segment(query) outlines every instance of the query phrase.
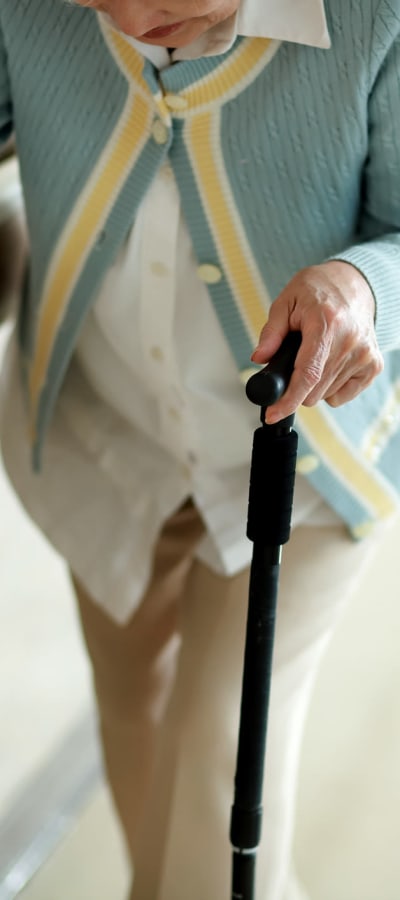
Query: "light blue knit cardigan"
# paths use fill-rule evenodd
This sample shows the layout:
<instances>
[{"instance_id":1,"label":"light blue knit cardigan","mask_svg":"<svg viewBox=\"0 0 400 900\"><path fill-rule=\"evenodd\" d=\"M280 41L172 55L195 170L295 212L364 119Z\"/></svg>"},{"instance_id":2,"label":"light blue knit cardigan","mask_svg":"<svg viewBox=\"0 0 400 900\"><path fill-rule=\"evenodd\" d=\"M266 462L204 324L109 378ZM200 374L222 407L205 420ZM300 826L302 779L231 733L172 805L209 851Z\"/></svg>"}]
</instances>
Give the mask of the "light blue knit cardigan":
<instances>
[{"instance_id":1,"label":"light blue knit cardigan","mask_svg":"<svg viewBox=\"0 0 400 900\"><path fill-rule=\"evenodd\" d=\"M136 211L157 170L168 155L173 167L199 264L212 264L222 275L208 288L240 372L249 366L249 358L270 302L298 269L333 256L348 260L361 270L372 286L377 304L376 334L385 357L385 370L362 396L336 411L325 406L298 412L300 468L359 538L375 523L396 510L400 483L400 0L327 0L326 10L332 42L331 50L240 38L228 54L175 64L160 74L111 29L101 28L94 10L70 8L61 0L2 0L0 10L0 139L16 130L31 244L31 265L20 317L21 355L27 380L36 465L48 423L85 314L106 271L134 222ZM181 98L171 111L170 95Z\"/></svg>"}]
</instances>

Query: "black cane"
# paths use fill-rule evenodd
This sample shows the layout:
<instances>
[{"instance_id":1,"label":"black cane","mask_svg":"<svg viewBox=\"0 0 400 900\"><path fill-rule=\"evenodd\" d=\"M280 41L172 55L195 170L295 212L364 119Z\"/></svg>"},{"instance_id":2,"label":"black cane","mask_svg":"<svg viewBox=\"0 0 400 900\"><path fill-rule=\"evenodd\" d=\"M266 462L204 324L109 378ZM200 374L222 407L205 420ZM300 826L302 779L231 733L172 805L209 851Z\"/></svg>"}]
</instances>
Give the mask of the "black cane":
<instances>
[{"instance_id":1,"label":"black cane","mask_svg":"<svg viewBox=\"0 0 400 900\"><path fill-rule=\"evenodd\" d=\"M289 540L294 484L298 434L292 430L294 415L272 425L265 424L265 410L284 393L289 382L301 340L300 332L290 332L269 364L250 378L246 388L248 399L261 406L261 427L255 430L251 465L247 529L247 536L253 543L243 675L234 800L232 808L230 838L233 850L232 885L231 900L253 900L255 888L256 855L261 836L262 820L262 793L277 596L282 545Z\"/></svg>"}]
</instances>

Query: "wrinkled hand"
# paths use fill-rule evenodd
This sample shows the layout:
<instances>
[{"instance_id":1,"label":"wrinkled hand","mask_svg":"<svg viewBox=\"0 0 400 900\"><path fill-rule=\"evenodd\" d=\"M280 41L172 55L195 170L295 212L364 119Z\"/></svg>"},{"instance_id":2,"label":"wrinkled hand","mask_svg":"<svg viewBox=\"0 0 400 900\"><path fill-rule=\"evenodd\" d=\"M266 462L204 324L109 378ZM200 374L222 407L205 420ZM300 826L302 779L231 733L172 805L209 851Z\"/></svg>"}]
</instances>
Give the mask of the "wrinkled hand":
<instances>
[{"instance_id":1,"label":"wrinkled hand","mask_svg":"<svg viewBox=\"0 0 400 900\"><path fill-rule=\"evenodd\" d=\"M269 320L262 330L259 343L252 356L253 361L265 365L278 349L288 331L301 330L302 340L289 386L282 398L267 410L267 422L272 423L294 413L299 405L312 406L322 399L335 408L347 402L365 389L382 370L383 360L377 344L374 325L375 303L369 284L358 270L350 264L339 261L330 261L323 264L306 268L295 275L271 306Z\"/></svg>"}]
</instances>

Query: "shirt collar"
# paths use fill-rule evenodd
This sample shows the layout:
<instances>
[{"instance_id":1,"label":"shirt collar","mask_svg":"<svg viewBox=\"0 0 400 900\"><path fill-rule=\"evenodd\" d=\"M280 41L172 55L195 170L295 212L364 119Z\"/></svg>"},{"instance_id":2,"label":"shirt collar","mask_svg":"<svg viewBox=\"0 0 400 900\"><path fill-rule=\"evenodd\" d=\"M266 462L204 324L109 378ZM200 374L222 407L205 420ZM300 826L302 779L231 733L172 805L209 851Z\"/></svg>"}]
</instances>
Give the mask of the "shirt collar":
<instances>
[{"instance_id":1,"label":"shirt collar","mask_svg":"<svg viewBox=\"0 0 400 900\"><path fill-rule=\"evenodd\" d=\"M304 44L320 48L330 48L330 41L323 0L242 0L236 16L236 24L237 34L254 37L269 38Z\"/></svg>"},{"instance_id":2,"label":"shirt collar","mask_svg":"<svg viewBox=\"0 0 400 900\"><path fill-rule=\"evenodd\" d=\"M174 62L199 58L205 56L219 55L229 50L238 36L265 38L299 43L324 49L331 47L323 0L242 0L237 12L222 23L213 27L198 39L185 47L174 51L171 58ZM171 60L165 48L147 44L128 37L128 41L143 55L147 57L157 68L161 69L170 64ZM108 16L98 13L111 23Z\"/></svg>"}]
</instances>

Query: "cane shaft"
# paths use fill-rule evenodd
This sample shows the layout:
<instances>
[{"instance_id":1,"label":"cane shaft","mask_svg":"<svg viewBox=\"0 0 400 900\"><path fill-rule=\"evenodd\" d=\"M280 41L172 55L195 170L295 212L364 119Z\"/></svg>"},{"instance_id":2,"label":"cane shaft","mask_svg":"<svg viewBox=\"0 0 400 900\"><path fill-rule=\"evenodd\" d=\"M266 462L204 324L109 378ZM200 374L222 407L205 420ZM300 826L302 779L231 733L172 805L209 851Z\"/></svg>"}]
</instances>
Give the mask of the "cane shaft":
<instances>
[{"instance_id":1,"label":"cane shaft","mask_svg":"<svg viewBox=\"0 0 400 900\"><path fill-rule=\"evenodd\" d=\"M234 800L231 823L231 842L234 847L247 850L253 849L259 845L261 830L262 808L261 803L271 675L275 624L280 554L279 548L271 549L255 544L251 566L244 666L243 677Z\"/></svg>"},{"instance_id":2,"label":"cane shaft","mask_svg":"<svg viewBox=\"0 0 400 900\"><path fill-rule=\"evenodd\" d=\"M253 888L255 880L255 874L256 858L255 853L244 854L235 850L233 854L232 883L232 900L250 900L253 896Z\"/></svg>"},{"instance_id":3,"label":"cane shaft","mask_svg":"<svg viewBox=\"0 0 400 900\"><path fill-rule=\"evenodd\" d=\"M281 549L281 545L289 539L297 447L297 435L292 430L293 416L273 426L265 425L265 408L261 413L262 427L255 432L254 438L250 480L247 534L254 544L250 574L249 595L234 798L232 810L230 837L233 848L233 859L231 900L254 900L256 855L261 836L263 779L277 599ZM267 369L250 379L247 392L249 399L263 406L276 401L289 382L301 336L297 334L288 335L278 356Z\"/></svg>"}]
</instances>

